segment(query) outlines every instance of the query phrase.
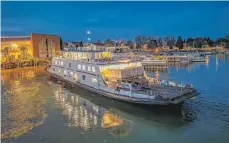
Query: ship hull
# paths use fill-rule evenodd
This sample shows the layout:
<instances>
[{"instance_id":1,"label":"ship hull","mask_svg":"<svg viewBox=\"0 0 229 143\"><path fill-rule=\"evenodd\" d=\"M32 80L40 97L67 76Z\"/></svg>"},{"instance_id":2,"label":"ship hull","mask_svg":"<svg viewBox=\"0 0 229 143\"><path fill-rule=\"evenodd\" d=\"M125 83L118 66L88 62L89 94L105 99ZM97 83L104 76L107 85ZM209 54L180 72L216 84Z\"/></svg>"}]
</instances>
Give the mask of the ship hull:
<instances>
[{"instance_id":1,"label":"ship hull","mask_svg":"<svg viewBox=\"0 0 229 143\"><path fill-rule=\"evenodd\" d=\"M118 95L119 94L109 93L108 92L98 89L96 89L92 87L76 82L74 82L67 80L62 77L51 73L51 76L56 79L60 81L64 82L72 86L72 87L76 86L92 92L105 97L112 99L118 100L124 102L141 105L149 105L166 106L179 106L186 100L196 96L199 94L198 92L194 91L182 96L175 99L169 100L161 100L143 99L134 98Z\"/></svg>"}]
</instances>

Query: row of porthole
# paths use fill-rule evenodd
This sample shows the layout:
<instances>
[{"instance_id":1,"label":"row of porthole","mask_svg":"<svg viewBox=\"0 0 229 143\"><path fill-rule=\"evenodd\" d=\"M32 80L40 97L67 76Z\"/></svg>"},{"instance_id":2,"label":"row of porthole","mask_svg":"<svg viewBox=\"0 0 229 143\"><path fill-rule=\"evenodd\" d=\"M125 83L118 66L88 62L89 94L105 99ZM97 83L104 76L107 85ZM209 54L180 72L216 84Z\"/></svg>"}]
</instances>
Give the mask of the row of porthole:
<instances>
[{"instance_id":1,"label":"row of porthole","mask_svg":"<svg viewBox=\"0 0 229 143\"><path fill-rule=\"evenodd\" d=\"M73 72L70 72L70 76L73 76L73 79L76 80L78 79L78 76L76 72L74 77L73 74ZM92 78L92 83L97 83L97 79L96 78ZM82 79L85 80L86 78L86 76L84 75L82 75ZM65 69L64 71L64 75L68 74L67 73ZM59 70L60 70L60 69L59 68Z\"/></svg>"},{"instance_id":2,"label":"row of porthole","mask_svg":"<svg viewBox=\"0 0 229 143\"><path fill-rule=\"evenodd\" d=\"M63 61L55 61L55 65L59 65L63 66Z\"/></svg>"},{"instance_id":3,"label":"row of porthole","mask_svg":"<svg viewBox=\"0 0 229 143\"><path fill-rule=\"evenodd\" d=\"M95 72L96 72L95 68L90 66L88 66L88 71L92 72L90 71ZM84 65L81 66L79 63L78 68L78 69L82 70L80 69L85 70L86 70L86 66ZM60 65L63 66L63 61L60 62L60 60L58 64L56 60L55 63L56 65ZM69 67L71 67L71 63L69 63ZM82 68L81 69L81 67L82 67Z\"/></svg>"},{"instance_id":4,"label":"row of porthole","mask_svg":"<svg viewBox=\"0 0 229 143\"><path fill-rule=\"evenodd\" d=\"M88 67L88 70L89 72L93 71L91 72L96 72L95 67L91 66L93 67L89 66ZM86 66L84 65L80 66L82 65L78 64L78 69L82 70L80 69L85 70L86 70Z\"/></svg>"},{"instance_id":5,"label":"row of porthole","mask_svg":"<svg viewBox=\"0 0 229 143\"><path fill-rule=\"evenodd\" d=\"M74 81L75 80L78 80L78 76L76 72L74 76L73 76L73 72L69 72L71 77L73 77ZM96 78L92 78L92 83L97 83L98 82ZM86 78L86 76L84 75L82 75L82 79L85 80ZM68 71L64 70L64 76L66 76L67 72ZM58 69L58 73L61 73L61 71L62 70ZM55 71L55 68L53 68L53 71Z\"/></svg>"}]
</instances>

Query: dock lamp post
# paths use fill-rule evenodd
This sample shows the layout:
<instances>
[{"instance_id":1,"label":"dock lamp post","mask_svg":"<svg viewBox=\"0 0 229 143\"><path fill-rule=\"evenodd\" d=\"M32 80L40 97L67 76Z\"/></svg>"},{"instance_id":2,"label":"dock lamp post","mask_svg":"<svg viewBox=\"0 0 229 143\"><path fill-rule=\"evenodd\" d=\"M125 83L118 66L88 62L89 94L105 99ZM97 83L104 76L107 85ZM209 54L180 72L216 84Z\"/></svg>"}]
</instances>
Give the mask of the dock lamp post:
<instances>
[{"instance_id":1,"label":"dock lamp post","mask_svg":"<svg viewBox=\"0 0 229 143\"><path fill-rule=\"evenodd\" d=\"M91 32L89 31L87 31L87 38L89 45L88 43L90 51L92 50L91 48L91 44L90 46L91 43L90 40L91 42L90 34L91 36Z\"/></svg>"},{"instance_id":2,"label":"dock lamp post","mask_svg":"<svg viewBox=\"0 0 229 143\"><path fill-rule=\"evenodd\" d=\"M90 44L91 38L90 35L91 37L91 32L89 31L87 31L87 39Z\"/></svg>"}]
</instances>

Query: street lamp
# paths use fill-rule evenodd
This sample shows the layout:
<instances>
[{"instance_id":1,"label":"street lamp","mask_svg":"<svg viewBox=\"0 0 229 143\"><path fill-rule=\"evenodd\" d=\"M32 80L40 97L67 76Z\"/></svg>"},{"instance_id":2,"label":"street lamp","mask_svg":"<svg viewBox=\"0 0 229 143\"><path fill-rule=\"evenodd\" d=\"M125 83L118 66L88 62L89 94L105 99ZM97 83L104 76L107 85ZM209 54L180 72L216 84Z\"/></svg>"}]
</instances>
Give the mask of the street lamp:
<instances>
[{"instance_id":1,"label":"street lamp","mask_svg":"<svg viewBox=\"0 0 229 143\"><path fill-rule=\"evenodd\" d=\"M89 31L87 31L87 37L89 44L91 40L90 36L91 34L91 32Z\"/></svg>"}]
</instances>

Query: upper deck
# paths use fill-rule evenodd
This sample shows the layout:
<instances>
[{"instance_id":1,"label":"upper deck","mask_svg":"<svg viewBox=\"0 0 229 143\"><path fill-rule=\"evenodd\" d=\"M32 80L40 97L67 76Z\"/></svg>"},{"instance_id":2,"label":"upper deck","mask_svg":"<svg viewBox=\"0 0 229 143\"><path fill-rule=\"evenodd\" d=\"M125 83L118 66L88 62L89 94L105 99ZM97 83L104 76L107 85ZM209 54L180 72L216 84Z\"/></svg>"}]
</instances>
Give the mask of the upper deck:
<instances>
[{"instance_id":1,"label":"upper deck","mask_svg":"<svg viewBox=\"0 0 229 143\"><path fill-rule=\"evenodd\" d=\"M117 64L128 63L136 62L137 60L132 58L131 54L127 53L118 53L114 52L117 47L111 47L99 48L95 49L92 45L92 47L78 47L78 49L70 49L67 51L62 51L58 52L57 56L52 59L60 59L80 61L84 63L88 63L92 64L103 65Z\"/></svg>"}]
</instances>

